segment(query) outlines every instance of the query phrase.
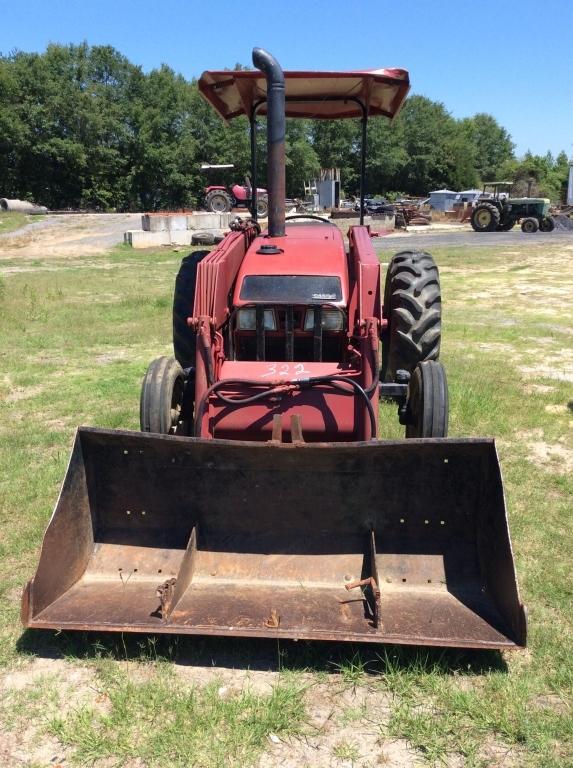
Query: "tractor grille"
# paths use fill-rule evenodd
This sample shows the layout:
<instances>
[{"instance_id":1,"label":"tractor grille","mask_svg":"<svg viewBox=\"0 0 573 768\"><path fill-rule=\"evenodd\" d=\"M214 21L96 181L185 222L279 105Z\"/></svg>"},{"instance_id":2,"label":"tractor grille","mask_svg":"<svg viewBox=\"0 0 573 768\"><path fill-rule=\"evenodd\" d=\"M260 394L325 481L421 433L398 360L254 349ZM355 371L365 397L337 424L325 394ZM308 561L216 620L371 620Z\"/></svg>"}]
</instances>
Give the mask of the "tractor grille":
<instances>
[{"instance_id":1,"label":"tractor grille","mask_svg":"<svg viewBox=\"0 0 573 768\"><path fill-rule=\"evenodd\" d=\"M342 359L345 336L344 331L330 331L323 328L324 312L333 309L319 305L312 305L313 316L312 329L305 330L305 316L309 308L290 305L281 306L259 304L255 306L255 329L236 334L236 324L232 323L230 337L233 343L230 358L240 360L290 362L337 362ZM265 329L265 313L268 309L274 312L276 330Z\"/></svg>"}]
</instances>

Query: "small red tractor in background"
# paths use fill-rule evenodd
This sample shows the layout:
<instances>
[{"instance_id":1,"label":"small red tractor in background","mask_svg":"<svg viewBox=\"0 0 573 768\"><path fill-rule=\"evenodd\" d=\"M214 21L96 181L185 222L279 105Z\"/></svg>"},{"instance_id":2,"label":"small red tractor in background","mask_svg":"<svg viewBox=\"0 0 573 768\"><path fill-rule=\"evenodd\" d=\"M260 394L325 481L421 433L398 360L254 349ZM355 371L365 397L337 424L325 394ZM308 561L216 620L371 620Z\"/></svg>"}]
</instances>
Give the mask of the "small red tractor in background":
<instances>
[{"instance_id":1,"label":"small red tractor in background","mask_svg":"<svg viewBox=\"0 0 573 768\"><path fill-rule=\"evenodd\" d=\"M526 614L518 593L497 456L493 439L447 439L448 395L445 373L440 361L441 303L438 269L429 253L403 250L390 260L382 293L379 262L367 226L351 226L346 246L340 230L328 220L310 215L285 217L285 117L362 119L361 218L363 213L367 116L395 116L408 93L409 81L406 70L284 73L269 52L253 49L254 71L206 71L199 80L200 92L226 120L246 113L254 135L256 114L267 114L269 222L264 232L254 218L240 223L213 250L185 256L176 279L173 318L175 357L160 356L150 364L141 389L141 432L79 428L61 494L45 535L39 566L23 597L22 616L26 627L223 635L511 649L526 644ZM379 440L380 399L394 402L407 439ZM256 157L253 150L253 186L256 182Z\"/></svg>"},{"instance_id":2,"label":"small red tractor in background","mask_svg":"<svg viewBox=\"0 0 573 768\"><path fill-rule=\"evenodd\" d=\"M211 185L204 188L205 195L204 202L205 209L210 212L225 213L235 208L251 209L253 202L251 179L247 176L243 185L235 183L229 188L223 185ZM256 214L260 218L265 218L268 214L268 197L267 190L263 188L258 188ZM212 164L202 163L201 170L205 171L215 169L232 169L234 164Z\"/></svg>"}]
</instances>

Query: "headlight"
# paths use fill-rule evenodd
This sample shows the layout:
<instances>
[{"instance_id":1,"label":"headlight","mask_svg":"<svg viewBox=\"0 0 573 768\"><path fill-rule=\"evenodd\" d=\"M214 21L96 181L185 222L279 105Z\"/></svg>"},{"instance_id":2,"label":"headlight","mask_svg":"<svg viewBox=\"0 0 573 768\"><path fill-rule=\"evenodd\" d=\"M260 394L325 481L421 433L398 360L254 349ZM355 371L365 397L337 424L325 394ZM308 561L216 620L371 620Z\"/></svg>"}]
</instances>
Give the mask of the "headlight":
<instances>
[{"instance_id":1,"label":"headlight","mask_svg":"<svg viewBox=\"0 0 573 768\"><path fill-rule=\"evenodd\" d=\"M333 309L323 309L322 314L321 323L323 330L332 331L339 331L343 330L344 322L344 316L339 310ZM312 331L314 328L314 309L310 309L306 311L304 327L304 331Z\"/></svg>"},{"instance_id":2,"label":"headlight","mask_svg":"<svg viewBox=\"0 0 573 768\"><path fill-rule=\"evenodd\" d=\"M245 309L240 309L237 313L237 328L240 330L256 330L256 308L247 308ZM264 329L268 331L272 331L276 330L275 310L269 309L264 311Z\"/></svg>"}]
</instances>

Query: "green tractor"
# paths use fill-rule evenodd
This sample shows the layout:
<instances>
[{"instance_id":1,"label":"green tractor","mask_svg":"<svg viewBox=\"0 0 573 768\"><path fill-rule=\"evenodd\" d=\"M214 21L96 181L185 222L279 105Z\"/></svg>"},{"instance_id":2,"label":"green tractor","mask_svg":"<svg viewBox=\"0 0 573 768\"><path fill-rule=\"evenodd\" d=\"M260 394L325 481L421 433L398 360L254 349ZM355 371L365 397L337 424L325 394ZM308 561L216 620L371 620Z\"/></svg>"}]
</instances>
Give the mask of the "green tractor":
<instances>
[{"instance_id":1,"label":"green tractor","mask_svg":"<svg viewBox=\"0 0 573 768\"><path fill-rule=\"evenodd\" d=\"M550 200L545 198L532 198L528 197L516 198L511 197L512 182L492 182L484 184L483 192L475 205L471 217L471 227L477 232L508 231L514 227L516 223L521 222L521 230L526 233L533 233L539 230L543 232L551 232L555 226L554 219L548 215Z\"/></svg>"}]
</instances>

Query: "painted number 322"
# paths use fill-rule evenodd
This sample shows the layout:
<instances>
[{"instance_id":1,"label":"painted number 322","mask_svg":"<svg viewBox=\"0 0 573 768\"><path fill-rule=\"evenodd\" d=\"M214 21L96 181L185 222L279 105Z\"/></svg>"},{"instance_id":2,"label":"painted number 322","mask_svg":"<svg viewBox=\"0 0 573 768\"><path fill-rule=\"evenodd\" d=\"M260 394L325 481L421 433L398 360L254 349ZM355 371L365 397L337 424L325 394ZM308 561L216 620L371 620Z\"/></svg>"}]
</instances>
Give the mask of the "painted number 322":
<instances>
[{"instance_id":1,"label":"painted number 322","mask_svg":"<svg viewBox=\"0 0 573 768\"><path fill-rule=\"evenodd\" d=\"M287 364L289 363L274 363L268 365L268 371L261 375L261 378L272 377L283 377L292 380L296 380L302 377L310 376L311 372L306 369L303 363Z\"/></svg>"}]
</instances>

